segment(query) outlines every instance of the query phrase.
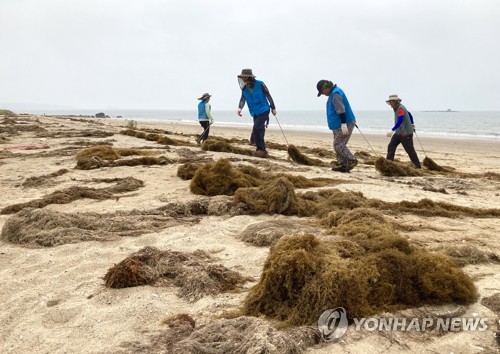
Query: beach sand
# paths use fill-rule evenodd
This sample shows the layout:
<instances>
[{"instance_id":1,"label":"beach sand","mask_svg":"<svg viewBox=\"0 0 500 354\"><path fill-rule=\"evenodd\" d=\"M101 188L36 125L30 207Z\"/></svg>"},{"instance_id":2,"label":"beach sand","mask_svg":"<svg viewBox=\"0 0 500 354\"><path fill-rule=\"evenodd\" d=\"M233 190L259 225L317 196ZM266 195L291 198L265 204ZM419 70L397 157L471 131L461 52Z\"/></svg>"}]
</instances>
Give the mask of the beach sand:
<instances>
[{"instance_id":1,"label":"beach sand","mask_svg":"<svg viewBox=\"0 0 500 354\"><path fill-rule=\"evenodd\" d=\"M161 321L170 316L187 313L200 325L210 322L223 312L240 308L250 287L257 283L270 247L258 247L242 242L239 237L246 227L259 222L281 220L296 221L300 218L280 215L226 215L199 215L167 221L159 226L150 223L143 233L106 240L92 240L47 247L17 244L0 239L0 353L89 353L144 352L151 336L166 330L167 326ZM200 125L165 122L138 122L138 129L157 129L170 132L171 137L192 142L194 146L171 146L167 149L155 142L119 134L126 126L126 121L117 119L66 119L54 117L23 116L16 118L16 126L39 125L46 133L31 129L19 130L17 136L3 132L0 147L0 209L39 198L55 191L75 186L106 188L111 184L94 179L133 177L144 182L144 186L134 191L117 194L109 200L79 199L66 204L49 204L43 210L74 214L83 213L114 214L121 212L152 210L173 203L181 204L206 198L190 193L189 182L177 177L179 155L211 159L230 158L233 164L243 163L271 171L301 175L308 178L325 177L346 180L330 188L363 193L365 197L391 202L420 200L424 198L472 208L500 208L500 181L483 174L489 172L500 174L500 142L450 139L420 138L427 155L441 165L453 167L459 172L480 175L474 178L455 175L428 175L421 177L383 177L372 165L360 164L349 174L334 173L327 167L312 167L300 165L287 160L287 151L269 149L271 159L264 160L254 157L218 152L202 152L189 134L201 134ZM354 353L397 353L406 352L429 353L473 353L498 351L499 345L495 335L499 313L483 305L480 300L500 293L500 264L491 256L487 262L466 265L463 269L474 281L480 295L478 302L466 307L451 305L429 308L429 313L441 312L458 313L463 317L488 318L489 328L485 331L464 331L447 333L355 331L351 328L343 339L335 343L321 343L306 350L311 353L328 353L338 351ZM193 303L177 295L179 290L171 285L149 285L118 289L106 289L103 278L110 267L146 246L182 252L206 251L220 264L254 280L246 283L241 290L205 296ZM472 246L489 255L500 255L500 221L496 218L458 218L430 217L402 214L387 217L403 225L418 226L417 231L400 232L416 245L432 251L449 246ZM140 148L158 152L175 162L163 165L107 167L90 170L76 169L75 154L89 142L107 142L115 148ZM332 150L332 135L312 132L285 131L288 142L297 146ZM371 147L356 130L349 144L352 151L384 156L389 137L364 134ZM251 129L212 125L211 135L226 138L248 139ZM69 171L32 186L22 186L27 178L47 175L62 169ZM266 141L285 144L282 131L273 126L266 132ZM106 137L82 136L82 132L106 131L115 134ZM408 162L404 149L399 147L395 158ZM0 215L0 230L14 214ZM421 161L425 156L416 139L415 145Z\"/></svg>"}]
</instances>

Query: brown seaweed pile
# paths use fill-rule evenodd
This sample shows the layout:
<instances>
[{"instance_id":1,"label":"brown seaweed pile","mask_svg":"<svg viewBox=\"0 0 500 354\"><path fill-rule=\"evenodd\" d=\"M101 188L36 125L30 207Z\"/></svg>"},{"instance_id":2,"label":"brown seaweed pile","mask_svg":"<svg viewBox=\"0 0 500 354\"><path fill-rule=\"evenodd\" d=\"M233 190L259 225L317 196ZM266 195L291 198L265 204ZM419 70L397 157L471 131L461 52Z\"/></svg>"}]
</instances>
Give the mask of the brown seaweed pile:
<instances>
[{"instance_id":1,"label":"brown seaweed pile","mask_svg":"<svg viewBox=\"0 0 500 354\"><path fill-rule=\"evenodd\" d=\"M196 145L187 141L176 139L171 138L165 135L156 133L148 133L144 131L137 130L131 129L127 129L119 133L121 134L151 141L155 141L159 144L167 145L182 146L196 146Z\"/></svg>"},{"instance_id":2,"label":"brown seaweed pile","mask_svg":"<svg viewBox=\"0 0 500 354\"><path fill-rule=\"evenodd\" d=\"M172 203L160 208L151 210L134 210L126 212L121 211L113 213L100 214L94 213L65 213L43 209L26 208L6 220L1 232L0 237L3 241L30 246L52 247L65 244L89 241L111 241L123 237L133 237L161 230L184 223L194 224L200 220L195 215L208 212L194 202L185 205Z\"/></svg>"},{"instance_id":3,"label":"brown seaweed pile","mask_svg":"<svg viewBox=\"0 0 500 354\"><path fill-rule=\"evenodd\" d=\"M90 199L101 200L116 198L115 194L120 193L134 191L142 187L144 183L142 181L132 177L127 177L123 178L120 178L108 180L100 180L103 182L116 183L114 186L100 189L87 187L74 186L61 190L56 191L40 198L32 200L28 202L11 205L0 210L0 214L11 214L16 213L25 208L42 208L50 204L67 204L79 199L88 198Z\"/></svg>"},{"instance_id":4,"label":"brown seaweed pile","mask_svg":"<svg viewBox=\"0 0 500 354\"><path fill-rule=\"evenodd\" d=\"M408 165L388 160L382 157L380 157L375 160L375 169L385 176L422 176L423 174L422 172Z\"/></svg>"},{"instance_id":5,"label":"brown seaweed pile","mask_svg":"<svg viewBox=\"0 0 500 354\"><path fill-rule=\"evenodd\" d=\"M279 331L265 320L252 317L242 316L231 319L220 319L211 321L203 325L197 326L195 321L188 314L179 314L164 321L169 327L161 333L150 337L148 343L126 342L119 345L127 353L131 352L139 353L261 353L300 354L307 348L319 343L322 338L316 326L303 326ZM123 352L116 350L117 354Z\"/></svg>"},{"instance_id":6,"label":"brown seaweed pile","mask_svg":"<svg viewBox=\"0 0 500 354\"><path fill-rule=\"evenodd\" d=\"M69 170L65 169L61 169L52 173L40 176L33 176L26 179L22 184L23 187L38 187L42 186L47 183L51 180L56 177L61 176L69 172Z\"/></svg>"},{"instance_id":7,"label":"brown seaweed pile","mask_svg":"<svg viewBox=\"0 0 500 354\"><path fill-rule=\"evenodd\" d=\"M152 284L162 279L171 280L174 285L180 288L178 295L190 301L196 301L205 295L214 295L233 290L250 279L242 276L238 273L218 264L213 264L214 260L205 252L199 250L192 253L186 253L168 250L162 251L153 247L146 247L132 254L119 263L110 268L104 278L108 288L121 288Z\"/></svg>"},{"instance_id":8,"label":"brown seaweed pile","mask_svg":"<svg viewBox=\"0 0 500 354\"><path fill-rule=\"evenodd\" d=\"M202 150L206 151L227 152L232 153L249 156L253 156L254 150L245 149L234 146L225 141L216 138L212 138L205 141L202 145Z\"/></svg>"},{"instance_id":9,"label":"brown seaweed pile","mask_svg":"<svg viewBox=\"0 0 500 354\"><path fill-rule=\"evenodd\" d=\"M255 316L264 315L291 325L314 324L324 310L343 306L347 311L348 318L365 317L381 312L419 306L426 304L442 304L451 303L468 304L477 300L477 292L472 280L445 256L437 255L411 246L406 239L400 236L381 215L367 211L357 211L355 216L348 212L342 212L329 216L334 227L333 232L340 235L332 241L322 241L310 234L281 238L273 248L265 264L260 281L250 291L245 301L244 314Z\"/></svg>"},{"instance_id":10,"label":"brown seaweed pile","mask_svg":"<svg viewBox=\"0 0 500 354\"><path fill-rule=\"evenodd\" d=\"M298 176L287 174L273 174L264 172L252 166L246 165L234 166L226 159L220 159L214 163L198 164L185 164L180 166L178 170L178 176L184 179L188 179L192 176L190 187L191 192L195 194L212 196L217 195L233 195L236 190L243 187L255 187L271 183L277 179L282 178L287 179L296 188L306 188L330 185L337 183L344 183L345 181L326 178L319 178L309 179L302 176Z\"/></svg>"},{"instance_id":11,"label":"brown seaweed pile","mask_svg":"<svg viewBox=\"0 0 500 354\"><path fill-rule=\"evenodd\" d=\"M321 166L325 167L330 165L329 164L319 159L314 159L307 156L302 153L298 150L298 148L293 145L289 145L288 148L288 153L291 159L295 162L299 164L311 166Z\"/></svg>"},{"instance_id":12,"label":"brown seaweed pile","mask_svg":"<svg viewBox=\"0 0 500 354\"><path fill-rule=\"evenodd\" d=\"M127 148L115 149L108 145L99 145L81 150L76 156L77 164L77 168L84 170L93 169L103 167L131 166L144 165L155 165L172 163L172 161L164 156L157 157L149 155L155 154L155 152ZM126 159L122 159L123 156L139 155L139 158Z\"/></svg>"}]
</instances>

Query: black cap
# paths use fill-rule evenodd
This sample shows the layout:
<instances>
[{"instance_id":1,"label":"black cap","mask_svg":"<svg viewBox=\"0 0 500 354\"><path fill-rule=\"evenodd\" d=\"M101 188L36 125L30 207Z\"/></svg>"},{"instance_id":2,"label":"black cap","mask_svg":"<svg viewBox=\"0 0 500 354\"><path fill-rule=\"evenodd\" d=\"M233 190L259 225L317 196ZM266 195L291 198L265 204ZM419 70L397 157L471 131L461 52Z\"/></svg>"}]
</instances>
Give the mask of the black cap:
<instances>
[{"instance_id":1,"label":"black cap","mask_svg":"<svg viewBox=\"0 0 500 354\"><path fill-rule=\"evenodd\" d=\"M328 87L329 80L320 80L317 84L317 88L318 92L317 97L320 97L324 88Z\"/></svg>"}]
</instances>

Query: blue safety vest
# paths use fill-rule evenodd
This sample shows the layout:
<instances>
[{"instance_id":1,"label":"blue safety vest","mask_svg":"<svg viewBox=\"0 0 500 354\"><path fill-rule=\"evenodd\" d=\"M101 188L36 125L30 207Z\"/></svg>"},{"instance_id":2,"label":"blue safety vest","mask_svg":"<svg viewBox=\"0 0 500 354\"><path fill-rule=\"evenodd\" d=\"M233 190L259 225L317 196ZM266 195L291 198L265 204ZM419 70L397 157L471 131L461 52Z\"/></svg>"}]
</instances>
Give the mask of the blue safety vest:
<instances>
[{"instance_id":1,"label":"blue safety vest","mask_svg":"<svg viewBox=\"0 0 500 354\"><path fill-rule=\"evenodd\" d=\"M256 80L253 88L253 92L250 92L250 90L246 85L243 89L242 92L247 103L251 116L254 117L259 115L265 112L270 110L270 106L265 96L264 91L262 87L262 81Z\"/></svg>"},{"instance_id":2,"label":"blue safety vest","mask_svg":"<svg viewBox=\"0 0 500 354\"><path fill-rule=\"evenodd\" d=\"M198 104L198 119L201 120L208 120L208 117L206 113L206 109L205 107L207 103L207 101L203 100Z\"/></svg>"},{"instance_id":3,"label":"blue safety vest","mask_svg":"<svg viewBox=\"0 0 500 354\"><path fill-rule=\"evenodd\" d=\"M355 117L350 105L343 91L337 85L331 92L328 99L327 104L327 120L329 129L332 130L339 129L341 126L341 121L340 117L336 112L333 103L332 99L334 94L337 93L342 97L344 104L345 108L346 122L348 124L355 121Z\"/></svg>"}]
</instances>

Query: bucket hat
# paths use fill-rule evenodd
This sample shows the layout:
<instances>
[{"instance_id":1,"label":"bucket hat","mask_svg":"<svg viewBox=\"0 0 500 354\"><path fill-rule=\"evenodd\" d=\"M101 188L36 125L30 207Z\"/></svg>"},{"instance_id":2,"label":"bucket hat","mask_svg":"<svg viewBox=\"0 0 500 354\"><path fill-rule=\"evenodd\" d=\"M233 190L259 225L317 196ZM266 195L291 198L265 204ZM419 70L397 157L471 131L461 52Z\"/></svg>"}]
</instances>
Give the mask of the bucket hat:
<instances>
[{"instance_id":1,"label":"bucket hat","mask_svg":"<svg viewBox=\"0 0 500 354\"><path fill-rule=\"evenodd\" d=\"M208 93L203 93L202 97L198 98L198 100L204 100L211 97L212 96Z\"/></svg>"},{"instance_id":2,"label":"bucket hat","mask_svg":"<svg viewBox=\"0 0 500 354\"><path fill-rule=\"evenodd\" d=\"M252 74L252 69L242 69L242 71L240 75L238 75L239 78L246 77L251 77L255 78L256 76Z\"/></svg>"}]
</instances>

